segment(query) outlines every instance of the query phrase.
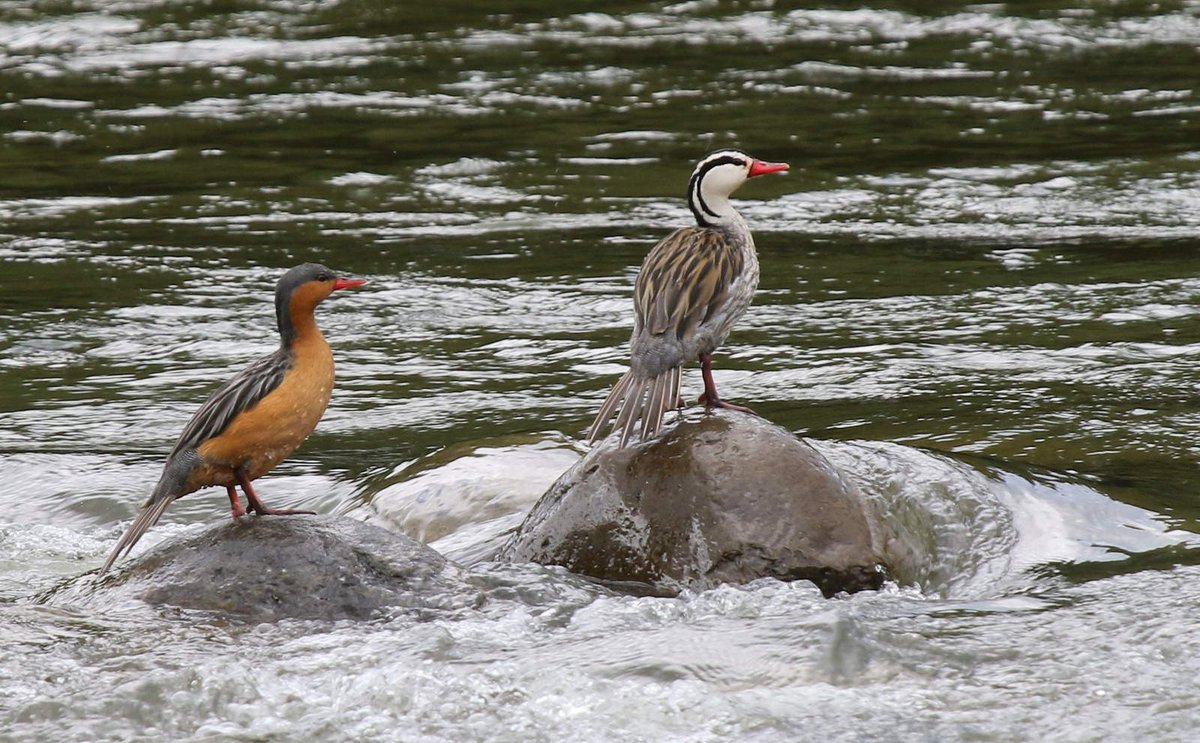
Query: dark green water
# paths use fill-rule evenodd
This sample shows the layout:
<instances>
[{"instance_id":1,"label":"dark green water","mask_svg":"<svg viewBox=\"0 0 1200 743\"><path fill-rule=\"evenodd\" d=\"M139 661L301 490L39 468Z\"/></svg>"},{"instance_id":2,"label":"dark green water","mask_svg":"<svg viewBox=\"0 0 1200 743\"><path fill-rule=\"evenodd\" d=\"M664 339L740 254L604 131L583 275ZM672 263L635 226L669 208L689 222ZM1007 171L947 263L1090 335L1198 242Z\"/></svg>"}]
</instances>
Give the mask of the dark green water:
<instances>
[{"instance_id":1,"label":"dark green water","mask_svg":"<svg viewBox=\"0 0 1200 743\"><path fill-rule=\"evenodd\" d=\"M1200 3L882 3L824 8L779 2L587 3L179 2L0 2L0 630L0 725L16 739L451 740L1187 740L1196 726L1197 606L1200 430ZM757 179L737 194L758 243L763 275L756 301L715 361L722 394L813 440L860 484L901 535L904 586L826 603L810 586L770 584L663 601L568 593L454 622L323 629L284 626L278 634L49 613L24 601L41 586L97 566L150 487L183 421L216 384L274 345L269 292L283 268L312 259L371 282L323 305L320 320L338 356L339 388L317 434L261 484L271 503L378 518L466 561L518 517L579 453L582 433L625 361L635 269L655 240L689 220L682 193L694 160L722 145L793 165L788 176ZM224 516L219 496L201 493L177 503L146 541Z\"/></svg>"}]
</instances>

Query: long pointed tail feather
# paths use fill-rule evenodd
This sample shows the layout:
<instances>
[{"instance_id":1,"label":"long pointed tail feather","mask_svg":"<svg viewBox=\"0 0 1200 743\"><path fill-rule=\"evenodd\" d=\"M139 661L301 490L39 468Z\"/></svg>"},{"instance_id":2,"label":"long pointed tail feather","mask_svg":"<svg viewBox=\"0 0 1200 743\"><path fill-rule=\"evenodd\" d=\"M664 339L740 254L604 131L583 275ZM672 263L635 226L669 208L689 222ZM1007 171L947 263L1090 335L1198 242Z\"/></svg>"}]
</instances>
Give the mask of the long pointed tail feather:
<instances>
[{"instance_id":1,"label":"long pointed tail feather","mask_svg":"<svg viewBox=\"0 0 1200 743\"><path fill-rule=\"evenodd\" d=\"M160 492L157 488L155 493L144 503L136 518L126 530L108 557L100 572L102 574L106 573L118 558L124 554L128 554L148 529L157 523L169 505L176 499L174 495L168 492Z\"/></svg>"},{"instance_id":2,"label":"long pointed tail feather","mask_svg":"<svg viewBox=\"0 0 1200 743\"><path fill-rule=\"evenodd\" d=\"M612 429L620 432L619 446L625 446L640 422L640 440L647 440L658 433L665 413L676 406L680 374L679 368L671 368L656 377L638 377L630 370L613 385L589 431L588 442L596 441L607 428L609 421L616 415Z\"/></svg>"},{"instance_id":3,"label":"long pointed tail feather","mask_svg":"<svg viewBox=\"0 0 1200 743\"><path fill-rule=\"evenodd\" d=\"M647 425L647 430L652 430L656 432L660 429L663 418L667 411L678 408L678 392L681 374L681 368L676 368L673 373L660 377L661 389L657 393L657 398L655 408L655 418L652 425Z\"/></svg>"},{"instance_id":4,"label":"long pointed tail feather","mask_svg":"<svg viewBox=\"0 0 1200 743\"><path fill-rule=\"evenodd\" d=\"M642 409L642 426L645 431L659 431L665 410L663 406L665 395L670 386L670 375L661 375L654 379L650 392L646 397Z\"/></svg>"},{"instance_id":5,"label":"long pointed tail feather","mask_svg":"<svg viewBox=\"0 0 1200 743\"><path fill-rule=\"evenodd\" d=\"M601 407L589 430L588 437L588 442L594 442L605 428L617 407L624 398L630 382L631 375L628 371L614 385Z\"/></svg>"},{"instance_id":6,"label":"long pointed tail feather","mask_svg":"<svg viewBox=\"0 0 1200 743\"><path fill-rule=\"evenodd\" d=\"M631 437L634 429L640 419L641 411L640 403L645 393L645 389L649 380L641 378L635 380L624 400L616 421L614 428L620 431L619 447L624 447Z\"/></svg>"}]
</instances>

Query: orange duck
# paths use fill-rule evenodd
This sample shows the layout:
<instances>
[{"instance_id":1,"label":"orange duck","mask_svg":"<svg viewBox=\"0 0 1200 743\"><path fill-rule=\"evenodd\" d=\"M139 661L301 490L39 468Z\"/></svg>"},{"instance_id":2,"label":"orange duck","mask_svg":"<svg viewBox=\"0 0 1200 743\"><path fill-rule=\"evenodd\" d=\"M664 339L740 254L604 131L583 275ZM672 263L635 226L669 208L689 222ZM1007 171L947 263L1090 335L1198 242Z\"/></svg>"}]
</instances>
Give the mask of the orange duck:
<instances>
[{"instance_id":1,"label":"orange duck","mask_svg":"<svg viewBox=\"0 0 1200 743\"><path fill-rule=\"evenodd\" d=\"M158 484L109 556L100 573L106 572L121 554L127 554L147 530L155 524L174 500L207 486L225 486L234 519L251 512L262 515L281 515L313 512L267 508L250 485L286 458L312 433L328 405L334 380L334 360L329 346L314 320L315 307L336 290L361 286L366 281L341 278L322 265L307 263L288 270L276 285L275 302L280 348L252 364L215 391L190 420L168 457ZM241 505L235 486L242 488L249 506Z\"/></svg>"}]
</instances>

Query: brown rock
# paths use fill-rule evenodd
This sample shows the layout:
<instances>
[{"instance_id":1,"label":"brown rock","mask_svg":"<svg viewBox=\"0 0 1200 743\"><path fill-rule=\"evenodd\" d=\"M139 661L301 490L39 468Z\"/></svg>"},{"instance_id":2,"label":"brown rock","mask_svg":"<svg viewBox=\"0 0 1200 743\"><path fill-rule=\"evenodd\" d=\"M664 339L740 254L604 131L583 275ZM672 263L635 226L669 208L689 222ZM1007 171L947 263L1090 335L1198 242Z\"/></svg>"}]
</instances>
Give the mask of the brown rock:
<instances>
[{"instance_id":1,"label":"brown rock","mask_svg":"<svg viewBox=\"0 0 1200 743\"><path fill-rule=\"evenodd\" d=\"M635 583L653 592L672 594L684 588L702 589L722 583L742 583L763 577L812 580L825 594L879 587L883 579L873 535L859 492L816 450L784 429L755 416L721 410L698 421L685 421L649 442L617 450L610 439L571 468L544 495L500 553L500 559L558 565L608 583Z\"/></svg>"},{"instance_id":2,"label":"brown rock","mask_svg":"<svg viewBox=\"0 0 1200 743\"><path fill-rule=\"evenodd\" d=\"M42 602L76 609L125 607L132 601L154 606L198 610L241 621L266 622L287 618L335 620L376 618L396 609L427 615L472 606L481 601L481 594L461 569L428 547L410 538L350 519L326 516L248 516L165 541L145 554L119 563L115 570L103 576L84 574L38 597Z\"/></svg>"}]
</instances>

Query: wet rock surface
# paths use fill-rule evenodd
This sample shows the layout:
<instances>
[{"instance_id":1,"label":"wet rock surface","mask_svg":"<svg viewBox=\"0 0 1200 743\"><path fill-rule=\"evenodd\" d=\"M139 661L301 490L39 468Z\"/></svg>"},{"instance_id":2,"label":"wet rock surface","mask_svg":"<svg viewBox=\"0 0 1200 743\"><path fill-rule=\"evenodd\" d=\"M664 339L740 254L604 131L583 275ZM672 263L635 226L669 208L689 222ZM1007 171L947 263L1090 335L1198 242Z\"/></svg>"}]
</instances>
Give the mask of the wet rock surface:
<instances>
[{"instance_id":1,"label":"wet rock surface","mask_svg":"<svg viewBox=\"0 0 1200 743\"><path fill-rule=\"evenodd\" d=\"M685 587L700 590L722 583L743 583L762 577L812 580L825 595L880 587L883 579L873 533L858 490L815 449L788 431L753 415L723 410L696 421L683 421L654 440L618 450L609 439L570 469L544 495L500 553L499 559L557 565L608 583L642 587L656 593L676 593Z\"/></svg>"},{"instance_id":2,"label":"wet rock surface","mask_svg":"<svg viewBox=\"0 0 1200 743\"><path fill-rule=\"evenodd\" d=\"M107 575L86 574L42 597L45 603L81 608L119 605L134 600L147 604L213 612L230 618L259 622L283 619L371 619L397 608L436 613L477 605L481 596L460 568L428 547L405 536L350 519L328 516L247 517L165 542L143 555L123 562Z\"/></svg>"}]
</instances>

